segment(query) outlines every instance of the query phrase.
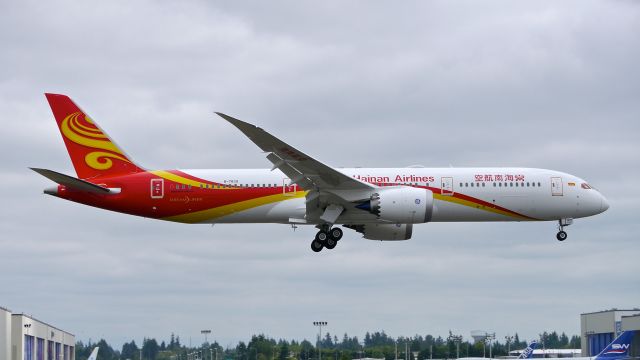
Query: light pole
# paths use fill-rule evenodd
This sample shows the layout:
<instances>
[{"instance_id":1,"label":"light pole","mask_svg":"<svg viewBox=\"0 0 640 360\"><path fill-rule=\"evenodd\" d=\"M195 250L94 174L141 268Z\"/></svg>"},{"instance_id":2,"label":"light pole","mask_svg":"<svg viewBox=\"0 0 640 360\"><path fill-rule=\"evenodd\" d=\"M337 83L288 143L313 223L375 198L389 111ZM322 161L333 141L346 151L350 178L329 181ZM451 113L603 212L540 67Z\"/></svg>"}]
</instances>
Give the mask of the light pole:
<instances>
[{"instance_id":1,"label":"light pole","mask_svg":"<svg viewBox=\"0 0 640 360\"><path fill-rule=\"evenodd\" d=\"M317 346L318 350L318 354L319 358L317 359L321 360L321 340L322 326L326 326L328 322L324 321L314 321L313 324L314 326L318 326L319 327L318 340Z\"/></svg>"},{"instance_id":2,"label":"light pole","mask_svg":"<svg viewBox=\"0 0 640 360\"><path fill-rule=\"evenodd\" d=\"M456 357L458 360L459 356L459 347L463 337L461 336L463 335L453 335L451 331L449 331L449 335L447 339L449 341L451 341L455 343L456 345Z\"/></svg>"},{"instance_id":3,"label":"light pole","mask_svg":"<svg viewBox=\"0 0 640 360\"><path fill-rule=\"evenodd\" d=\"M489 334L490 333L486 333L485 336L485 342L488 341L489 343L490 356L488 357L491 358L492 356L492 342L495 338L495 333Z\"/></svg>"},{"instance_id":4,"label":"light pole","mask_svg":"<svg viewBox=\"0 0 640 360\"><path fill-rule=\"evenodd\" d=\"M395 345L395 359L393 360L398 360L398 351L397 340L396 338Z\"/></svg>"},{"instance_id":5,"label":"light pole","mask_svg":"<svg viewBox=\"0 0 640 360\"><path fill-rule=\"evenodd\" d=\"M510 356L510 345L514 338L513 336L508 335L504 337L508 347L508 351L507 356Z\"/></svg>"}]
</instances>

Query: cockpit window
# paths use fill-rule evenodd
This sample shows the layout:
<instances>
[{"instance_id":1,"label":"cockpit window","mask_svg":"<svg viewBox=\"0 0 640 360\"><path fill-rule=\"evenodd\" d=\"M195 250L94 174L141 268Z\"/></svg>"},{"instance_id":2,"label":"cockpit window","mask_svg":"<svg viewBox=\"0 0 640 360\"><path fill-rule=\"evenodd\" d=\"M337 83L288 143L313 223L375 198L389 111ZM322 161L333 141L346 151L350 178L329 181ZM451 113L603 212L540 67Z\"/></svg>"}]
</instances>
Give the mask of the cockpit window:
<instances>
[{"instance_id":1,"label":"cockpit window","mask_svg":"<svg viewBox=\"0 0 640 360\"><path fill-rule=\"evenodd\" d=\"M581 186L581 188L586 189L592 189L592 188L589 184L585 183L582 183Z\"/></svg>"}]
</instances>

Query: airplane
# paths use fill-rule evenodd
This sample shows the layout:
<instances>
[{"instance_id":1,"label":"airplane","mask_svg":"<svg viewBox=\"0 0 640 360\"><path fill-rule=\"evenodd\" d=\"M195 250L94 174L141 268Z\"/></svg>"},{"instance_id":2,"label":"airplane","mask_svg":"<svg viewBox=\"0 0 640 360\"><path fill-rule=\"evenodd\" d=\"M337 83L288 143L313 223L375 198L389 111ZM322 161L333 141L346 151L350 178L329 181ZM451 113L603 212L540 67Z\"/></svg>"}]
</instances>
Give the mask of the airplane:
<instances>
[{"instance_id":1,"label":"airplane","mask_svg":"<svg viewBox=\"0 0 640 360\"><path fill-rule=\"evenodd\" d=\"M606 347L597 355L594 357L574 358L574 359L585 360L597 360L606 359L608 360L629 358L629 351L631 348L631 343L633 340L636 331L623 331Z\"/></svg>"},{"instance_id":2,"label":"airplane","mask_svg":"<svg viewBox=\"0 0 640 360\"><path fill-rule=\"evenodd\" d=\"M86 359L89 360L96 360L97 358L99 347L95 347L88 358Z\"/></svg>"},{"instance_id":3,"label":"airplane","mask_svg":"<svg viewBox=\"0 0 640 360\"><path fill-rule=\"evenodd\" d=\"M531 359L533 355L534 351L538 345L538 341L536 340L532 340L528 346L523 350L522 351L516 359L520 360L521 359ZM462 358L458 358L458 360L490 360L494 358L474 357L464 357Z\"/></svg>"},{"instance_id":4,"label":"airplane","mask_svg":"<svg viewBox=\"0 0 640 360\"><path fill-rule=\"evenodd\" d=\"M528 346L523 350L517 358L518 359L530 359L533 355L534 351L538 345L538 341L536 340L532 340Z\"/></svg>"},{"instance_id":5,"label":"airplane","mask_svg":"<svg viewBox=\"0 0 640 360\"><path fill-rule=\"evenodd\" d=\"M510 167L460 168L428 168L415 166L402 168L334 168L321 162L286 143L259 127L222 113L216 113L238 129L262 150L272 165L271 169L232 169L148 170L138 165L82 110L66 95L45 93L78 177L40 168L30 168L59 185L45 189L44 193L75 202L112 211L156 219L184 223L273 223L314 226L319 229L311 243L312 250L333 249L344 234L339 225L362 234L365 239L387 241L411 239L414 224L443 222L558 221L557 239L562 242L568 237L564 227L572 224L574 219L600 214L610 208L606 198L585 180L563 172L543 169Z\"/></svg>"},{"instance_id":6,"label":"airplane","mask_svg":"<svg viewBox=\"0 0 640 360\"><path fill-rule=\"evenodd\" d=\"M606 347L598 354L592 357L574 357L570 359L575 360L617 360L630 358L629 353L631 347L631 343L634 337L636 331L623 331Z\"/></svg>"},{"instance_id":7,"label":"airplane","mask_svg":"<svg viewBox=\"0 0 640 360\"><path fill-rule=\"evenodd\" d=\"M597 355L592 357L571 357L572 360L621 360L630 358L629 351L631 348L631 343L635 334L635 331L624 331L618 336L606 347ZM538 344L538 342L534 340L518 357L517 359L529 359L533 358L535 348ZM487 358L461 358L458 360L478 360L482 359L487 360L494 360Z\"/></svg>"}]
</instances>

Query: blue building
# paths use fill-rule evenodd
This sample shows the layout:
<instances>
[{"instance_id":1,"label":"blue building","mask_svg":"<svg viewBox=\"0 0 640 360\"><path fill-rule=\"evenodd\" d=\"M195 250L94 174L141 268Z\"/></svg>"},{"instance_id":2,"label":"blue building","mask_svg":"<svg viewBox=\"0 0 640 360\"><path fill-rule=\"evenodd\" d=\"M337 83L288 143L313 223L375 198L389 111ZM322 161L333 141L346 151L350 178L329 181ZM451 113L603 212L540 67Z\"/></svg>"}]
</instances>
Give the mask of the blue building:
<instances>
[{"instance_id":1,"label":"blue building","mask_svg":"<svg viewBox=\"0 0 640 360\"><path fill-rule=\"evenodd\" d=\"M598 354L624 330L635 330L640 331L640 327L635 327L636 319L640 313L640 309L636 308L631 310L622 310L614 309L596 312L581 314L581 351L583 356L594 356ZM640 343L639 339L634 339L633 343Z\"/></svg>"},{"instance_id":2,"label":"blue building","mask_svg":"<svg viewBox=\"0 0 640 360\"><path fill-rule=\"evenodd\" d=\"M15 314L6 308L0 307L0 360L75 360L75 336L69 333L51 325L38 320L26 314Z\"/></svg>"}]
</instances>

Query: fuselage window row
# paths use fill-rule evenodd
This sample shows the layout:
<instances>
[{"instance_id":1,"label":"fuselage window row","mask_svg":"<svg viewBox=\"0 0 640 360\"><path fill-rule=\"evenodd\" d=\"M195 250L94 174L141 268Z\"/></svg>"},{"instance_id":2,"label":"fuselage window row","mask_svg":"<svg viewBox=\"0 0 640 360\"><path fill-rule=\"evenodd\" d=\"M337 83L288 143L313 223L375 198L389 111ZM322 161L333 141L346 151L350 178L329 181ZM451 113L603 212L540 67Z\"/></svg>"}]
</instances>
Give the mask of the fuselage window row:
<instances>
[{"instance_id":1,"label":"fuselage window row","mask_svg":"<svg viewBox=\"0 0 640 360\"><path fill-rule=\"evenodd\" d=\"M199 187L205 189L212 189L231 188L235 187L242 188L267 188L271 187L276 188L280 186L276 184L267 184L263 183L261 184L239 184L235 185L221 184L199 184ZM524 183L512 182L492 182L493 187L541 187L541 182L528 182ZM460 182L459 187L486 187L486 183L466 183ZM420 183L410 183L388 184L379 183L378 186L392 186L396 185L415 186L420 186ZM175 189L178 190L182 189L184 190L191 189L191 185L181 184L175 184ZM425 183L425 187L430 187L430 183Z\"/></svg>"}]
</instances>

